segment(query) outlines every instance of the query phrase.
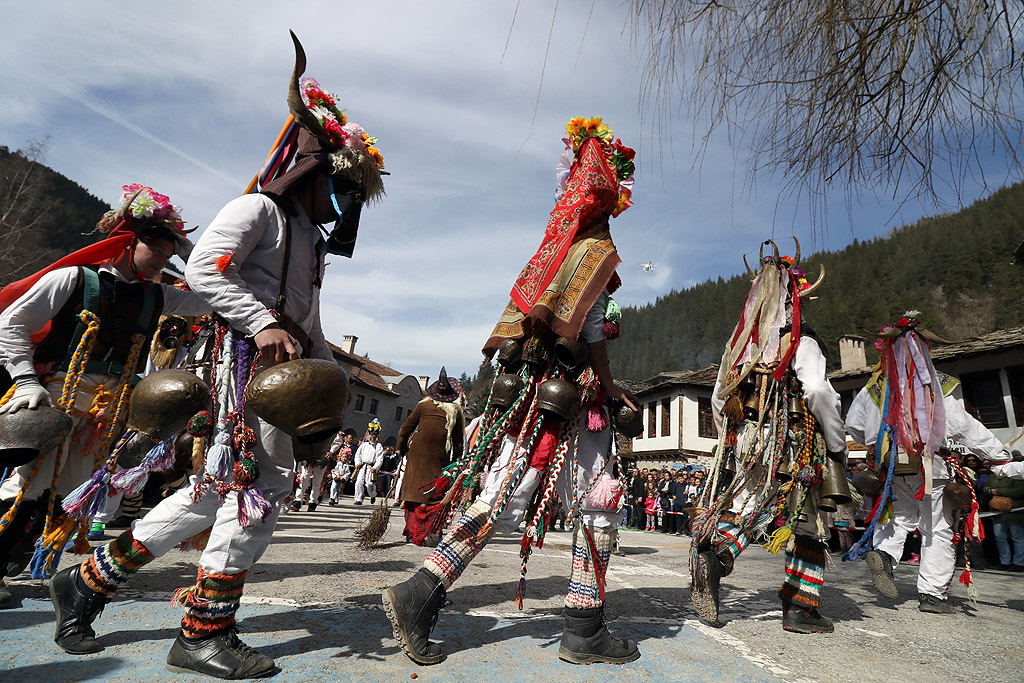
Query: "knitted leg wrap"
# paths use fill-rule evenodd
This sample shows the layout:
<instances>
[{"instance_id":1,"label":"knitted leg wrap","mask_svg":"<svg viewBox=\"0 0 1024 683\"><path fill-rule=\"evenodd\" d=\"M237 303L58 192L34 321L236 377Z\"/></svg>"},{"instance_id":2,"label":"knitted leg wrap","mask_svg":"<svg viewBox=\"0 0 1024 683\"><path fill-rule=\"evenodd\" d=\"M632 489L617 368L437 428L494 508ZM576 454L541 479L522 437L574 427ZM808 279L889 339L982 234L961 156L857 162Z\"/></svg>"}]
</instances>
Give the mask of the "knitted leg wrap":
<instances>
[{"instance_id":1,"label":"knitted leg wrap","mask_svg":"<svg viewBox=\"0 0 1024 683\"><path fill-rule=\"evenodd\" d=\"M613 528L592 528L591 530L600 564L600 568L595 566L585 535L581 528L577 527L574 533L572 552L572 564L568 590L565 600L565 606L578 609L594 609L603 605L602 593L598 584L598 571L602 574L601 578L603 582L610 555L613 548L616 532Z\"/></svg>"},{"instance_id":2,"label":"knitted leg wrap","mask_svg":"<svg viewBox=\"0 0 1024 683\"><path fill-rule=\"evenodd\" d=\"M133 519L138 517L143 503L143 493L139 493L131 496L126 495L122 499L121 509L123 514L128 517Z\"/></svg>"},{"instance_id":3,"label":"knitted leg wrap","mask_svg":"<svg viewBox=\"0 0 1024 683\"><path fill-rule=\"evenodd\" d=\"M782 602L808 609L817 608L820 601L820 590L823 583L824 571L827 563L826 546L814 537L803 535L796 535L793 551L786 551L786 578L778 593Z\"/></svg>"},{"instance_id":4,"label":"knitted leg wrap","mask_svg":"<svg viewBox=\"0 0 1024 683\"><path fill-rule=\"evenodd\" d=\"M187 607L186 613L181 623L182 632L186 637L195 639L207 637L230 627L235 623L235 615L239 607L247 571L234 574L208 574L199 566L196 589L191 598L184 600Z\"/></svg>"},{"instance_id":5,"label":"knitted leg wrap","mask_svg":"<svg viewBox=\"0 0 1024 683\"><path fill-rule=\"evenodd\" d=\"M750 543L750 536L728 518L724 517L717 524L714 546L714 550L722 562L723 568L723 576L728 575L733 569L734 561Z\"/></svg>"},{"instance_id":6,"label":"knitted leg wrap","mask_svg":"<svg viewBox=\"0 0 1024 683\"><path fill-rule=\"evenodd\" d=\"M84 583L94 591L105 594L112 594L144 566L155 559L154 555L147 550L145 546L132 537L132 531L128 530L119 536L108 545L99 547L81 566L80 572Z\"/></svg>"},{"instance_id":7,"label":"knitted leg wrap","mask_svg":"<svg viewBox=\"0 0 1024 683\"><path fill-rule=\"evenodd\" d=\"M446 589L450 588L472 560L482 549L489 538L480 540L478 536L491 511L491 506L481 502L476 502L468 508L452 529L440 542L432 554L428 556L424 562L424 567L439 578Z\"/></svg>"}]
</instances>

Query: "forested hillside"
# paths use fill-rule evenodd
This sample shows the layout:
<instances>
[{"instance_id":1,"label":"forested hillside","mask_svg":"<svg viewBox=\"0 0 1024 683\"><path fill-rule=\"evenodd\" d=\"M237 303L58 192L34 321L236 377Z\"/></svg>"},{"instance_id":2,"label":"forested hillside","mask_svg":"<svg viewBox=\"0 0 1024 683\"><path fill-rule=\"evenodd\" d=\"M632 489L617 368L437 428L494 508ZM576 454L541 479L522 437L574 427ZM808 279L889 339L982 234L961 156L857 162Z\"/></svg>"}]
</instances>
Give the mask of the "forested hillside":
<instances>
[{"instance_id":1,"label":"forested hillside","mask_svg":"<svg viewBox=\"0 0 1024 683\"><path fill-rule=\"evenodd\" d=\"M889 236L855 242L841 251L804 255L802 265L812 283L817 276L819 262L825 265L828 275L815 300L805 307L806 319L831 348L830 369L839 366L836 339L845 333L869 334L909 309L919 309L931 328L949 338L959 338L1024 324L1024 269L1011 265L1013 249L1024 240L1024 183L1003 189L957 213L928 218L893 231ZM750 279L739 275L667 294L650 305L624 309L621 339L608 346L614 372L624 379L639 380L663 371L697 369L720 359L725 340L736 323ZM783 253L792 253L793 242L789 240L779 243ZM738 248L736 258L740 267L742 253ZM743 251L757 245L742 245Z\"/></svg>"},{"instance_id":2,"label":"forested hillside","mask_svg":"<svg viewBox=\"0 0 1024 683\"><path fill-rule=\"evenodd\" d=\"M65 255L94 241L96 235L87 235L109 206L79 185L37 161L43 152L43 145L33 144L23 150L13 151L0 145L0 286L30 274Z\"/></svg>"}]
</instances>

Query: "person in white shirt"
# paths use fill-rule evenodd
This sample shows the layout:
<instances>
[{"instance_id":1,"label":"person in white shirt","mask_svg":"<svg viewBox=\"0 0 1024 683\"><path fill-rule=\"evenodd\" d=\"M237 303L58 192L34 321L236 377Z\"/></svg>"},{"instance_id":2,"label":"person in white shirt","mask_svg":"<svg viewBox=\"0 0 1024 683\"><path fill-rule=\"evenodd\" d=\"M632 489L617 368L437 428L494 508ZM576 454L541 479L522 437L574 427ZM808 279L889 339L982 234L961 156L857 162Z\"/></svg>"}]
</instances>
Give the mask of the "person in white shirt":
<instances>
[{"instance_id":1,"label":"person in white shirt","mask_svg":"<svg viewBox=\"0 0 1024 683\"><path fill-rule=\"evenodd\" d=\"M880 374L856 395L846 417L846 427L853 439L877 451L880 472L891 478L891 485L882 491L887 498L879 507L878 518L891 499L893 512L887 522L870 523L865 536L846 557L854 560L862 554L872 573L873 584L883 596L893 600L899 596L892 570L898 565L907 536L919 529L922 544L917 586L920 612L950 614L955 611L947 602L948 590L955 570L954 505L944 493L955 477L939 449L944 439L952 438L983 459L999 462L1009 459L1000 441L978 421L966 413L962 404L950 395L958 382L939 375L933 366L925 329L919 329L915 311L909 312L897 323L881 330ZM913 396L914 410L905 404ZM963 578L970 584L970 573ZM884 444L877 442L881 434Z\"/></svg>"},{"instance_id":2,"label":"person in white shirt","mask_svg":"<svg viewBox=\"0 0 1024 683\"><path fill-rule=\"evenodd\" d=\"M127 414L127 395L134 377L145 368L148 346L162 312L189 314L209 312L209 305L193 293L150 281L176 252L186 257L190 248L177 208L164 196L144 185L124 185L121 209L108 212L98 226L106 238L64 258L43 271L6 287L0 295L0 360L14 380L15 392L0 410L8 415L45 406L65 407L59 403L66 383L79 379L73 405L65 408L75 423L63 446L17 468L0 486L0 574L16 575L27 565L37 536L42 530L48 496L65 496L92 476L97 457L107 456ZM75 351L86 351L87 362L81 370L68 372ZM89 334L81 316L95 315L99 326ZM10 606L10 595L0 581L0 607ZM88 438L99 431L103 438ZM62 548L66 537L55 546Z\"/></svg>"},{"instance_id":3,"label":"person in white shirt","mask_svg":"<svg viewBox=\"0 0 1024 683\"><path fill-rule=\"evenodd\" d=\"M383 463L384 453L384 448L378 441L381 427L379 421L375 419L368 427L366 436L356 451L353 464L355 481L354 501L356 505L362 505L365 498L369 495L371 504L375 503L377 494L376 485L376 476Z\"/></svg>"},{"instance_id":4,"label":"person in white shirt","mask_svg":"<svg viewBox=\"0 0 1024 683\"><path fill-rule=\"evenodd\" d=\"M224 379L238 368L223 366L235 352L238 366L260 354L248 377L267 367L302 356L334 361L320 324L320 293L326 252L350 255L362 202L383 195L380 155L358 125L346 121L332 97L307 78L300 92L299 77L305 67L305 55L296 38L296 64L288 100L296 126L280 138L272 156L283 164L270 164L260 176L261 192L236 198L225 206L202 235L186 270L187 281L226 324L218 328L218 336L231 341L219 359L218 386L228 387L224 406L234 407L236 393ZM291 492L294 479L292 437L259 418L247 407L237 433L244 438L232 474L222 474L210 461L217 443L207 450L207 473L159 504L131 530L99 549L81 566L58 573L51 585L58 620L57 643L74 654L102 650L91 626L104 602L145 564L213 525L201 557L197 583L176 593L187 610L167 661L170 669L232 679L266 676L276 670L273 660L245 645L238 637L235 622L247 572L269 545L283 501ZM336 228L323 238L321 223L337 220ZM222 460L225 448L233 459L235 449L225 443L215 455ZM292 165L287 167L289 150L296 153Z\"/></svg>"}]
</instances>

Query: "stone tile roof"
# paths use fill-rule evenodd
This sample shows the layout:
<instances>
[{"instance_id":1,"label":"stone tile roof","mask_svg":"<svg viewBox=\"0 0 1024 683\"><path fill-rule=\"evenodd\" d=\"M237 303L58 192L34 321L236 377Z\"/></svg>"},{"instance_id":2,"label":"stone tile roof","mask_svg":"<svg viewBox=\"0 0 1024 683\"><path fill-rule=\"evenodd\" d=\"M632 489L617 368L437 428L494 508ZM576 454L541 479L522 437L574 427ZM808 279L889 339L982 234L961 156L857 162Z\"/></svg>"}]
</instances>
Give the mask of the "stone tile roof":
<instances>
[{"instance_id":1,"label":"stone tile roof","mask_svg":"<svg viewBox=\"0 0 1024 683\"><path fill-rule=\"evenodd\" d=\"M349 353L328 341L328 346L337 360L351 366L350 377L353 383L369 388L381 393L392 396L398 396L398 394L390 389L388 384L376 369L386 370L388 375L400 374L399 372L381 364L372 361L368 358Z\"/></svg>"},{"instance_id":2,"label":"stone tile roof","mask_svg":"<svg viewBox=\"0 0 1024 683\"><path fill-rule=\"evenodd\" d=\"M718 364L713 364L699 370L691 371L674 371L664 372L643 381L630 383L630 389L639 396L653 391L675 386L687 386L713 388L718 376Z\"/></svg>"}]
</instances>

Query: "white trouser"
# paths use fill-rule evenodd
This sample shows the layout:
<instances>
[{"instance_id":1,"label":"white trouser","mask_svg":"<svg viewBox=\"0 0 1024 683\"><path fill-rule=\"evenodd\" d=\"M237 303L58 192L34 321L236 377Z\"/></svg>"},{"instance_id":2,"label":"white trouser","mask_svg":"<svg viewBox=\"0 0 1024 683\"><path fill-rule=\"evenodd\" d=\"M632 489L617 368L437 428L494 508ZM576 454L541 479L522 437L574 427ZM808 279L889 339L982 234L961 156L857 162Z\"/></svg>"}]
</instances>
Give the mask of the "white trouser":
<instances>
[{"instance_id":1,"label":"white trouser","mask_svg":"<svg viewBox=\"0 0 1024 683\"><path fill-rule=\"evenodd\" d=\"M114 495L107 497L104 509L98 513L93 518L93 522L104 524L111 522L116 518L123 497L123 493L110 489Z\"/></svg>"},{"instance_id":2,"label":"white trouser","mask_svg":"<svg viewBox=\"0 0 1024 683\"><path fill-rule=\"evenodd\" d=\"M611 435L610 428L597 433L586 430L585 414L580 416L580 427L577 441L578 463L576 474L578 494L582 495L594 477L598 476L605 468ZM503 534L513 533L523 520L530 502L540 482L541 472L529 467L498 520L497 532ZM510 435L505 437L500 454L486 474L486 482L478 500L493 507L497 503L512 461L516 438ZM616 528L622 517L621 511L588 509L585 502L582 511L584 524L600 528ZM556 486L557 492L567 512L572 500L572 489L570 476L572 452L570 450ZM524 448L519 448L519 457L525 457Z\"/></svg>"},{"instance_id":3,"label":"white trouser","mask_svg":"<svg viewBox=\"0 0 1024 683\"><path fill-rule=\"evenodd\" d=\"M933 490L930 496L925 494L921 502L913 498L923 485L923 474L894 476L892 490L895 497L892 519L885 524L876 526L873 537L875 548L883 551L893 558L894 567L902 556L906 537L918 528L921 538L921 556L917 585L918 592L945 599L955 568L955 547L952 543L953 533L953 513L951 507L943 499L943 492L948 480L940 479L933 480Z\"/></svg>"},{"instance_id":4,"label":"white trouser","mask_svg":"<svg viewBox=\"0 0 1024 683\"><path fill-rule=\"evenodd\" d=\"M75 401L75 412L72 416L73 426L70 435L66 440L56 494L64 497L92 476L95 470L95 453L83 454L83 447L100 438L95 433L97 423L88 415L96 387L102 384L108 392L116 389L118 378L107 375L87 374L82 376ZM0 501L13 501L27 481L24 501L38 500L50 487L57 460L59 448L41 456L36 460L21 466L0 485ZM58 373L53 381L47 382L46 387L55 407L62 391L64 373ZM29 474L38 463L38 471L29 479ZM105 459L110 452L102 454ZM112 448L116 440L110 444Z\"/></svg>"},{"instance_id":5,"label":"white trouser","mask_svg":"<svg viewBox=\"0 0 1024 683\"><path fill-rule=\"evenodd\" d=\"M364 464L359 470L356 476L354 496L355 501L362 502L366 496L375 497L377 494L373 471L370 464Z\"/></svg>"},{"instance_id":6,"label":"white trouser","mask_svg":"<svg viewBox=\"0 0 1024 683\"><path fill-rule=\"evenodd\" d=\"M311 463L306 463L302 468L300 485L301 499L304 502L309 502L311 497L314 503L316 503L321 489L326 467L322 466L316 466ZM310 497L311 487L313 493Z\"/></svg>"},{"instance_id":7,"label":"white trouser","mask_svg":"<svg viewBox=\"0 0 1024 683\"><path fill-rule=\"evenodd\" d=\"M336 479L332 479L330 490L330 500L336 502L337 502L339 498L343 491L344 486L344 482Z\"/></svg>"},{"instance_id":8,"label":"white trouser","mask_svg":"<svg viewBox=\"0 0 1024 683\"><path fill-rule=\"evenodd\" d=\"M243 528L238 521L238 492L230 492L223 500L213 491L209 491L196 503L191 497L198 476L191 477L189 485L180 489L167 498L136 523L133 534L153 555L159 557L189 538L212 526L211 535L199 563L205 572L235 574L249 569L262 555L269 543L277 522L281 504L291 493L294 480L292 442L290 436L258 418L247 407L246 424L253 426L257 439L253 450L260 472L256 485L273 508L264 521L251 528Z\"/></svg>"}]
</instances>

